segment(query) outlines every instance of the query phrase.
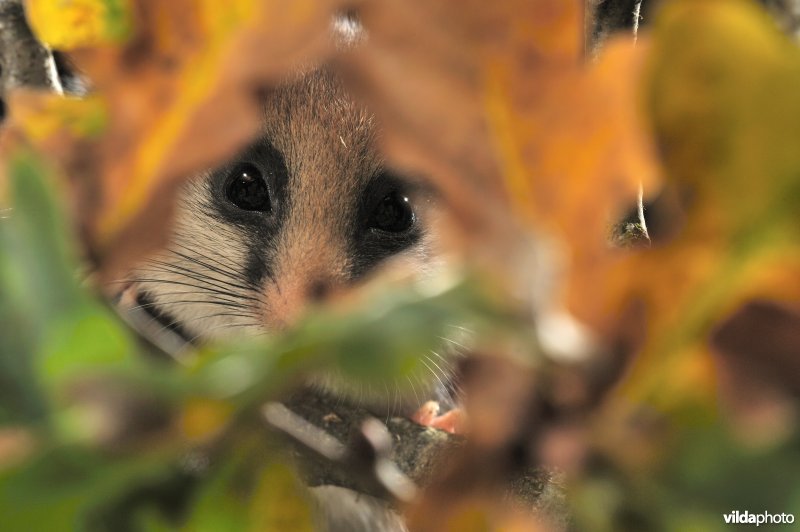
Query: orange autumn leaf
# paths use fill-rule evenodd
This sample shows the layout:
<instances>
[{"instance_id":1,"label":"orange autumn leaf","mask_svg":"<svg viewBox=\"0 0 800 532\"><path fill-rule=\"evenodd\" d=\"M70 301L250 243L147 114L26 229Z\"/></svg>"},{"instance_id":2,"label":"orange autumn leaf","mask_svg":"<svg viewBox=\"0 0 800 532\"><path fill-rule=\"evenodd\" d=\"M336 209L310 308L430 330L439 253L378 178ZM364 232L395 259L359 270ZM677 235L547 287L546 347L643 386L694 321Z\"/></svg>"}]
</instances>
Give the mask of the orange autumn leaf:
<instances>
[{"instance_id":1,"label":"orange autumn leaf","mask_svg":"<svg viewBox=\"0 0 800 532\"><path fill-rule=\"evenodd\" d=\"M594 316L605 323L625 305L637 299L644 305L647 318L646 344L623 389L625 396L658 401L675 394L669 383L683 378L678 368L689 366L691 357L711 357L706 344L712 329L750 298L769 297L798 302L797 193L800 157L795 147L800 140L800 108L795 97L800 88L800 53L757 8L746 2L715 0L674 2L665 10L653 37L655 45L648 60L646 95L669 178L669 192L689 201L684 227L671 242L629 255L609 272L603 290L607 297L597 297ZM714 378L709 378L705 386L715 388Z\"/></svg>"},{"instance_id":2,"label":"orange autumn leaf","mask_svg":"<svg viewBox=\"0 0 800 532\"><path fill-rule=\"evenodd\" d=\"M587 297L603 279L606 270L617 254L607 243L610 224L634 204L640 187L650 191L656 187L659 171L648 130L639 113L637 88L640 77L640 63L646 47L633 48L629 43L620 42L609 46L596 65L540 72L539 76L523 77L510 74L492 82L494 89L490 99L505 170L511 202L519 216L533 226L555 236L567 246L566 301L568 308L580 316L591 302Z\"/></svg>"},{"instance_id":3,"label":"orange autumn leaf","mask_svg":"<svg viewBox=\"0 0 800 532\"><path fill-rule=\"evenodd\" d=\"M50 125L47 136L40 131L28 139L36 146L57 158L63 172L76 188L75 208L83 234L87 237L94 259L105 272L112 272L163 241L172 208L172 197L181 181L233 154L258 132L260 121L259 93L282 76L296 61L324 53L329 44L327 29L335 3L242 0L224 5L206 0L181 0L174 2L134 1L129 22L133 29L130 40L117 44L88 39L93 45L72 50L71 57L91 81L92 93L107 109L107 120L101 136L75 136L68 114L56 114L62 123ZM44 94L17 100L12 110L12 124L28 133L39 127L32 112L52 99ZM83 41L62 42L52 35L55 44L87 44ZM90 17L103 17L103 10L84 13ZM32 4L33 11L49 4ZM51 36L44 27L43 38Z\"/></svg>"},{"instance_id":4,"label":"orange autumn leaf","mask_svg":"<svg viewBox=\"0 0 800 532\"><path fill-rule=\"evenodd\" d=\"M499 3L464 2L454 9L451 2L414 2L392 1L366 4L361 13L371 43L344 56L340 63L354 86L370 101L386 129L383 143L393 163L430 177L440 189L472 245L468 249L472 256L489 255L506 265L510 247L519 251L521 225L547 234L565 246L571 278L565 294L573 310L581 310L583 288L597 283L609 254L606 243L610 223L635 202L640 184L654 189L658 171L647 129L641 118L637 90L644 47L636 49L621 43L610 48L597 65L586 65L583 59L583 3L576 1L537 0Z\"/></svg>"}]
</instances>

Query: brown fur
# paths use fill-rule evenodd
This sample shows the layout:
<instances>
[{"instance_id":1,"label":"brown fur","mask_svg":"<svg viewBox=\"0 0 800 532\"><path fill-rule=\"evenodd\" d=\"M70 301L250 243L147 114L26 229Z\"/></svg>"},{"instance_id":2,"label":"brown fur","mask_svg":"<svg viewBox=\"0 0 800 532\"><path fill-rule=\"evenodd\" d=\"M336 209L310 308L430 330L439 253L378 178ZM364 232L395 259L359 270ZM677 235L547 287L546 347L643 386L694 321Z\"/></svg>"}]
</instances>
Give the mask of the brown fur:
<instances>
[{"instance_id":1,"label":"brown fur","mask_svg":"<svg viewBox=\"0 0 800 532\"><path fill-rule=\"evenodd\" d=\"M339 81L328 71L317 69L275 89L266 96L264 104L264 136L242 153L241 160L263 159L260 150L268 144L284 156L286 196L274 206L281 226L270 231L252 223L253 218L229 210L219 184L233 165L229 163L190 182L180 200L179 213L170 245L161 253L131 271L132 292L147 296L138 305L159 315L162 325L173 324L187 339L198 342L233 336L262 334L289 326L311 305L330 294L357 284L366 276L392 261L423 275L431 266L432 233L426 230L432 204L425 195L406 189L415 214L418 238L396 252L381 256L375 246L358 248L365 197L385 167L377 146L377 133L371 115L348 95ZM325 386L340 389L345 386L338 378L324 376ZM253 270L264 274L254 277Z\"/></svg>"},{"instance_id":2,"label":"brown fur","mask_svg":"<svg viewBox=\"0 0 800 532\"><path fill-rule=\"evenodd\" d=\"M383 182L384 163L377 147L378 134L370 114L349 97L339 81L329 72L317 69L275 89L264 98L264 135L238 158L271 166L275 159L264 151L268 145L281 154L285 163L285 194L277 198L272 216L240 213L226 201L222 184L236 160L200 176L186 186L179 203L179 214L168 249L132 269L128 296L164 327L178 328L183 337L196 343L231 336L267 334L295 323L307 308L334 292L349 288L389 263L399 263L420 276L432 268L433 233L428 229L432 207L430 199L412 188L404 189L415 215L415 237L399 245L365 230L364 213L375 185ZM407 530L401 519L386 504L340 487L322 486L313 489L320 525L327 530ZM312 383L378 407L396 408L397 390L362 390L337 375L317 375ZM434 384L447 376L436 374L413 390L416 401L425 401ZM435 367L448 366L443 358Z\"/></svg>"}]
</instances>

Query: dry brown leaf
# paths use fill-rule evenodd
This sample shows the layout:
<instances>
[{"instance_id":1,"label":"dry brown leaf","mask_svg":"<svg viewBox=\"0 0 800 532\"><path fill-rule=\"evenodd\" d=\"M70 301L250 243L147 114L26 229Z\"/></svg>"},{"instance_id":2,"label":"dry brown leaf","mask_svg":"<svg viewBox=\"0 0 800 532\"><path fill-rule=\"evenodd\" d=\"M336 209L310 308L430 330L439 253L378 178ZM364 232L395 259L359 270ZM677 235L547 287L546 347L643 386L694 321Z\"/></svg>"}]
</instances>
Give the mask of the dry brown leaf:
<instances>
[{"instance_id":1,"label":"dry brown leaf","mask_svg":"<svg viewBox=\"0 0 800 532\"><path fill-rule=\"evenodd\" d=\"M340 66L353 86L371 104L383 127L384 148L394 164L432 178L440 188L461 225L469 231L491 234L492 218L498 199L497 165L492 152L480 91L480 70L472 39L461 21L453 18L447 2L407 2L400 0L364 3L359 13L368 34L368 45L355 49L341 57ZM478 14L474 4L458 12ZM483 8L482 13L490 13L491 9Z\"/></svg>"},{"instance_id":2,"label":"dry brown leaf","mask_svg":"<svg viewBox=\"0 0 800 532\"><path fill-rule=\"evenodd\" d=\"M642 51L620 43L611 47L597 65L583 65L583 15L580 2L545 0L491 3L475 2L408 2L399 1L365 3L360 13L369 34L369 45L355 50L340 61L353 84L370 100L385 128L385 148L394 163L431 177L441 190L468 238L471 255L491 255L507 275L510 254L520 252L520 224L554 235L566 247L571 269L569 303L578 310L585 304L585 289L601 280L608 251L606 244L609 224L623 210L634 203L640 183L653 189L657 170L647 132L640 119L637 92Z\"/></svg>"}]
</instances>

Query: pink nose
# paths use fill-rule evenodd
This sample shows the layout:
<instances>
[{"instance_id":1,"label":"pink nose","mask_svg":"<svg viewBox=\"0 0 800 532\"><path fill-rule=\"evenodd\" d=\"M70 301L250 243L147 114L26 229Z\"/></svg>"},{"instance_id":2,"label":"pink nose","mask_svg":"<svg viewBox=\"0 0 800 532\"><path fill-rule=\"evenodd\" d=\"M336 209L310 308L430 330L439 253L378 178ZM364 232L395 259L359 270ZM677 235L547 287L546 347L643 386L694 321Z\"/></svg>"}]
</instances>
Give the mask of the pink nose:
<instances>
[{"instance_id":1,"label":"pink nose","mask_svg":"<svg viewBox=\"0 0 800 532\"><path fill-rule=\"evenodd\" d=\"M279 279L276 283L272 283L265 289L264 322L267 329L279 331L294 324L303 314L311 304L319 303L327 297L330 292L331 284L320 279L310 282L305 279L296 279Z\"/></svg>"}]
</instances>

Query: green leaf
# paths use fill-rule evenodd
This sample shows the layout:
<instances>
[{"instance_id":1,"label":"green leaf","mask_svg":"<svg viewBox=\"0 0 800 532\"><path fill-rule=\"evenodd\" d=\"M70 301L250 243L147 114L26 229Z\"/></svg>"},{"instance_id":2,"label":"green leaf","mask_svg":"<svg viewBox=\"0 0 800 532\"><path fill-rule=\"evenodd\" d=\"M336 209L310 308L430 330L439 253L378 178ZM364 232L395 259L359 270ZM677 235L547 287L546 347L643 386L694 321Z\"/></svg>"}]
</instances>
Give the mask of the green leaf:
<instances>
[{"instance_id":1,"label":"green leaf","mask_svg":"<svg viewBox=\"0 0 800 532\"><path fill-rule=\"evenodd\" d=\"M771 233L779 230L796 242L800 201L800 99L800 51L753 2L738 0L684 0L671 3L659 19L651 55L647 98L669 174L673 180L691 189L694 206L686 232L714 228L719 236L730 239L737 248L784 243L786 239L772 240Z\"/></svg>"},{"instance_id":2,"label":"green leaf","mask_svg":"<svg viewBox=\"0 0 800 532\"><path fill-rule=\"evenodd\" d=\"M119 322L106 311L98 306L87 305L64 316L51 327L39 357L38 372L42 380L47 383L58 383L88 372L107 371L111 369L123 369L127 366L132 366L136 356L132 341L127 332L122 329Z\"/></svg>"},{"instance_id":3,"label":"green leaf","mask_svg":"<svg viewBox=\"0 0 800 532\"><path fill-rule=\"evenodd\" d=\"M285 334L262 341L220 347L206 352L192 370L200 388L213 396L229 398L240 404L249 404L264 399L309 374L341 374L351 382L368 384L382 390L384 385L403 386L413 374L431 379L431 364L425 357L439 359L430 353L450 348L445 338L453 336L453 332L466 324L475 337L487 331L514 330L519 336L519 320L500 303L492 299L475 279L463 279L434 294L403 288L381 291L364 304L348 312L335 309L315 313Z\"/></svg>"},{"instance_id":4,"label":"green leaf","mask_svg":"<svg viewBox=\"0 0 800 532\"><path fill-rule=\"evenodd\" d=\"M76 277L77 261L74 255L75 245L66 228L65 220L56 201L52 183L48 183L45 169L32 153L23 153L13 158L9 165L9 183L12 212L9 218L3 221L0 241L9 269L9 280L13 277L18 283L5 286L6 294L10 301L35 320L36 334L42 334L51 323L86 303L87 299L78 286Z\"/></svg>"},{"instance_id":5,"label":"green leaf","mask_svg":"<svg viewBox=\"0 0 800 532\"><path fill-rule=\"evenodd\" d=\"M47 402L58 396L63 385L72 378L87 371L119 370L130 365L135 356L133 339L115 316L79 286L76 246L54 194L55 186L48 178L46 169L32 153L24 152L16 155L9 163L9 185L12 210L9 217L0 221L0 318L0 379L9 382L8 393L0 393L0 418L8 421L43 416Z\"/></svg>"},{"instance_id":6,"label":"green leaf","mask_svg":"<svg viewBox=\"0 0 800 532\"><path fill-rule=\"evenodd\" d=\"M39 530L92 530L105 529L100 525L107 517L104 506L113 507L126 493L163 476L168 469L168 462L156 455L146 454L142 456L108 457L87 448L76 446L49 447L29 461L17 467L0 471L0 513L3 517L2 529L12 531ZM117 522L114 526L123 526L123 522Z\"/></svg>"},{"instance_id":7,"label":"green leaf","mask_svg":"<svg viewBox=\"0 0 800 532\"><path fill-rule=\"evenodd\" d=\"M222 530L240 531L278 531L289 530L301 532L313 530L310 503L307 492L301 486L292 470L286 465L276 460L273 453L268 459L265 450L267 442L261 438L244 436L233 451L222 458L223 462L216 467L216 471L205 483L195 499L190 513L182 529L188 532L214 532Z\"/></svg>"}]
</instances>

